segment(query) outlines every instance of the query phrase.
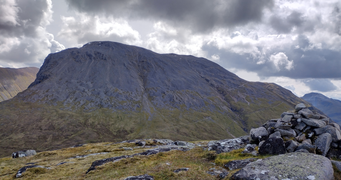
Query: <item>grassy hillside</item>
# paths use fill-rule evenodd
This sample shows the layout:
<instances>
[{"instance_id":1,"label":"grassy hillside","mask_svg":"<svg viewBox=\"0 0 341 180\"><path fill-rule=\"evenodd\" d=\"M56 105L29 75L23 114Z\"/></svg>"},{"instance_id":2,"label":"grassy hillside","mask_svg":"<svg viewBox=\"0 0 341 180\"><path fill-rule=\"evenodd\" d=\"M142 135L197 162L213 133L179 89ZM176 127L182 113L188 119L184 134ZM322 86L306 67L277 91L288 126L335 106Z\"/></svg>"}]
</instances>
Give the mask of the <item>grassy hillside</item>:
<instances>
[{"instance_id":1,"label":"grassy hillside","mask_svg":"<svg viewBox=\"0 0 341 180\"><path fill-rule=\"evenodd\" d=\"M35 80L36 76L37 73L39 69L37 68L31 67L29 68L22 68L18 69L6 68L0 68L0 102L6 100L7 100L13 97L24 90Z\"/></svg>"}]
</instances>

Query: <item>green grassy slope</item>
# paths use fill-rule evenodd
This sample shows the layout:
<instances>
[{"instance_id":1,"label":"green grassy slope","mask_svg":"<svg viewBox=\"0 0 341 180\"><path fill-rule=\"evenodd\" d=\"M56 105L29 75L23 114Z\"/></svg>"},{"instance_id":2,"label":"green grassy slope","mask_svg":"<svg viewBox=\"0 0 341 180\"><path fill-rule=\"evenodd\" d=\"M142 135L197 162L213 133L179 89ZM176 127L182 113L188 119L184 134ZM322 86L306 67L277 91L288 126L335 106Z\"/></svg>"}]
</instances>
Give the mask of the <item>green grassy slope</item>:
<instances>
[{"instance_id":1,"label":"green grassy slope","mask_svg":"<svg viewBox=\"0 0 341 180\"><path fill-rule=\"evenodd\" d=\"M7 100L13 97L24 90L35 80L36 76L37 73L39 69L37 68L31 67L29 68L22 68L18 69L6 68L0 68L0 102L6 100Z\"/></svg>"}]
</instances>

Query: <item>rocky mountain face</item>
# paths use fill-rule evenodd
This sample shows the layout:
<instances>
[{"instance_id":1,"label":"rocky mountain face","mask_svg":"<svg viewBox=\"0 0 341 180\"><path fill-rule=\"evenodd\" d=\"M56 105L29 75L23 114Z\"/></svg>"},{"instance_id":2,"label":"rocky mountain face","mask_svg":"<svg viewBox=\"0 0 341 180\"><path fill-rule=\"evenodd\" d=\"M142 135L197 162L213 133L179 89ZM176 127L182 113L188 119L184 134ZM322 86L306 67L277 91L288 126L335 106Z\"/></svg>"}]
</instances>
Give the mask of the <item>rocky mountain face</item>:
<instances>
[{"instance_id":1,"label":"rocky mountain face","mask_svg":"<svg viewBox=\"0 0 341 180\"><path fill-rule=\"evenodd\" d=\"M34 67L30 67L26 68L15 69L11 68L0 68L0 102L6 100L10 99L27 88L35 79L37 73L39 69Z\"/></svg>"},{"instance_id":2,"label":"rocky mountain face","mask_svg":"<svg viewBox=\"0 0 341 180\"><path fill-rule=\"evenodd\" d=\"M48 56L39 71L36 79L27 89L9 101L0 103L0 143L1 153L14 152L17 148L44 150L70 146L79 143L108 141L141 138L167 138L175 140L224 139L246 134L253 127L257 127L278 114L298 103L305 101L297 97L287 90L275 84L252 82L246 81L207 59L190 56L171 54L158 54L142 48L111 42L91 42L80 48L71 48Z\"/></svg>"},{"instance_id":3,"label":"rocky mountain face","mask_svg":"<svg viewBox=\"0 0 341 180\"><path fill-rule=\"evenodd\" d=\"M310 94L306 94L301 98L303 99L310 103L315 107L321 110L335 122L339 124L341 124L341 101L335 99L329 98L319 93L308 93Z\"/></svg>"}]
</instances>

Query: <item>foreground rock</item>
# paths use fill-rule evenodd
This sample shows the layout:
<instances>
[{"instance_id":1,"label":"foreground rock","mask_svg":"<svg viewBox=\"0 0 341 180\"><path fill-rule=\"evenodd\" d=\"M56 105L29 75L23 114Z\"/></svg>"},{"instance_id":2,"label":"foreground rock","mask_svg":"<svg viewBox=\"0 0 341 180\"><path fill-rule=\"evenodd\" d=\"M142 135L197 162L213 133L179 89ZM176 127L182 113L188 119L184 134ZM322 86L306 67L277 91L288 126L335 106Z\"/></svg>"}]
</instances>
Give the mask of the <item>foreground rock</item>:
<instances>
[{"instance_id":1,"label":"foreground rock","mask_svg":"<svg viewBox=\"0 0 341 180\"><path fill-rule=\"evenodd\" d=\"M269 180L290 179L325 180L333 180L334 178L333 172L334 173L332 165L330 160L325 157L318 155L307 153L296 152L294 153L289 153L281 155L275 156L270 157L262 160L261 159L254 162L250 163L233 175L230 179L236 180L252 179Z\"/></svg>"}]
</instances>

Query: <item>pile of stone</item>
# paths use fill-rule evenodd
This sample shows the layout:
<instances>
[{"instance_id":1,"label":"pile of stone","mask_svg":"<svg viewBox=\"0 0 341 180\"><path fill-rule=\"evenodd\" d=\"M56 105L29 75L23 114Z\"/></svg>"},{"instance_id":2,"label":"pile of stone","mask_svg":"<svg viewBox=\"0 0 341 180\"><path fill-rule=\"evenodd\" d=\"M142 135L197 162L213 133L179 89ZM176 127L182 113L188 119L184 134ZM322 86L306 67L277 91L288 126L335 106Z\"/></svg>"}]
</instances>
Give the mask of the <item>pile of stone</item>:
<instances>
[{"instance_id":1,"label":"pile of stone","mask_svg":"<svg viewBox=\"0 0 341 180\"><path fill-rule=\"evenodd\" d=\"M335 156L332 154L338 154L341 149L341 133L340 126L332 121L328 117L312 111L302 103L295 105L295 110L291 112L286 112L282 113L281 118L269 120L262 127L250 129L250 138L252 144L257 144L259 148L258 150L259 154L271 154L275 155L293 152L308 152L330 157ZM330 149L334 149L330 152L337 152L335 153L329 153Z\"/></svg>"}]
</instances>

